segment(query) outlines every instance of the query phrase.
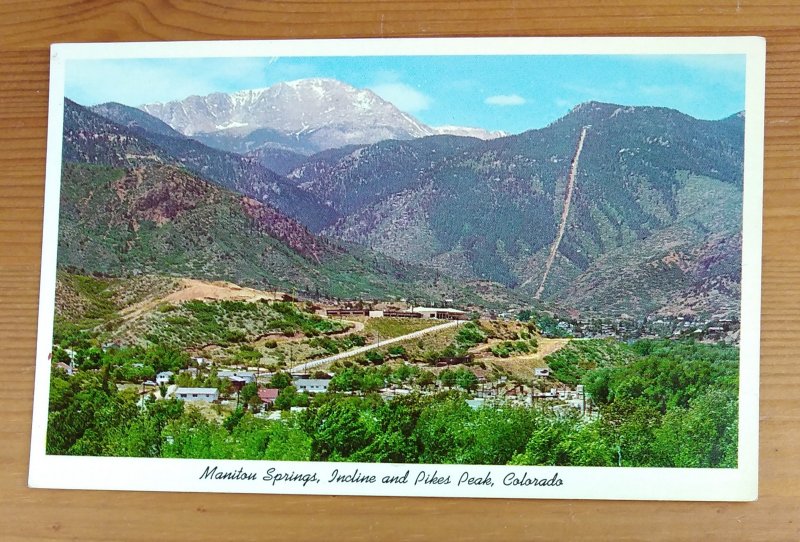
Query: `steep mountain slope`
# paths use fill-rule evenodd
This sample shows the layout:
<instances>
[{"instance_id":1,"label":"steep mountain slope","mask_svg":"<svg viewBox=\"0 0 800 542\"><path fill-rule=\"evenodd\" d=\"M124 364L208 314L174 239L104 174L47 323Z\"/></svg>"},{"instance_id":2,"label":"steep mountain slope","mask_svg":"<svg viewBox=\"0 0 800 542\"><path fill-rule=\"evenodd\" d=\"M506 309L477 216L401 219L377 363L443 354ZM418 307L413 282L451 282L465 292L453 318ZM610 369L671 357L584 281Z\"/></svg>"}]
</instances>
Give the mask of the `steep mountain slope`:
<instances>
[{"instance_id":1,"label":"steep mountain slope","mask_svg":"<svg viewBox=\"0 0 800 542\"><path fill-rule=\"evenodd\" d=\"M713 251L712 233L716 231L725 242L739 230L743 155L743 117L736 116L718 121L702 121L665 108L636 108L591 102L577 107L569 115L545 128L494 140L426 138L408 142L384 142L358 149L343 156L335 154L308 162L289 175L303 188L319 196L344 217L324 231L341 239L360 243L411 262L429 262L448 274L466 279L485 278L513 287L533 288L540 283L549 246L555 238L563 209L570 165L582 128L588 127L564 231L542 298L569 300L585 310L625 291L623 277L656 256L668 257L672 235L695 247L692 257L702 262L706 244ZM704 280L719 276L712 270L700 271L665 290L656 277L639 285L644 291L629 309L638 312L659 307L658 287L669 295L681 288L700 288ZM704 207L716 207L733 221L724 224L702 217ZM687 214L691 201L699 201L700 207ZM627 250L627 258L611 257ZM705 189L695 189L700 178Z\"/></svg>"},{"instance_id":2,"label":"steep mountain slope","mask_svg":"<svg viewBox=\"0 0 800 542\"><path fill-rule=\"evenodd\" d=\"M157 164L170 164L183 167L221 185L266 203L312 227L324 225L335 217L335 213L306 191L299 190L290 182L259 164L257 160L213 149L174 132L159 121L136 109L116 104L106 104L95 109L109 116L101 116L67 99L65 103L63 160L67 161L123 167Z\"/></svg>"},{"instance_id":3,"label":"steep mountain slope","mask_svg":"<svg viewBox=\"0 0 800 542\"><path fill-rule=\"evenodd\" d=\"M660 316L699 316L737 317L741 298L741 192L737 186L711 178L680 174L676 197L679 215L673 224L647 237L609 251L598 258L573 281L564 286L551 296L594 313L637 314L652 312Z\"/></svg>"},{"instance_id":4,"label":"steep mountain slope","mask_svg":"<svg viewBox=\"0 0 800 542\"><path fill-rule=\"evenodd\" d=\"M262 165L280 175L287 175L305 163L309 157L287 149L268 147L261 147L253 151L246 153L245 156L255 159Z\"/></svg>"},{"instance_id":5,"label":"steep mountain slope","mask_svg":"<svg viewBox=\"0 0 800 542\"><path fill-rule=\"evenodd\" d=\"M370 146L329 150L313 156L304 164L287 176L303 189L314 194L342 215L349 215L404 189L418 186L426 169L449 157L470 153L484 142L476 139L451 136L433 136L407 141L386 140Z\"/></svg>"},{"instance_id":6,"label":"steep mountain slope","mask_svg":"<svg viewBox=\"0 0 800 542\"><path fill-rule=\"evenodd\" d=\"M317 262L331 250L298 223L267 206L250 198L229 192L174 166L158 165L124 169L74 164L66 164L63 171L61 206L62 221L59 260L61 265L113 274L124 274L132 272L151 273L162 271L166 260L173 273L203 276L255 273L258 265L290 268L305 261ZM250 270L242 269L232 254L256 254Z\"/></svg>"},{"instance_id":7,"label":"steep mountain slope","mask_svg":"<svg viewBox=\"0 0 800 542\"><path fill-rule=\"evenodd\" d=\"M312 78L279 83L268 88L238 91L230 94L216 93L205 96L192 96L179 101L141 105L141 109L165 122L180 132L215 148L244 154L262 148L276 148L309 155L321 150L353 144L369 144L388 139L405 140L437 134L465 135L487 139L505 134L480 129L454 126L429 127L369 90L356 88L335 79Z\"/></svg>"},{"instance_id":8,"label":"steep mountain slope","mask_svg":"<svg viewBox=\"0 0 800 542\"><path fill-rule=\"evenodd\" d=\"M224 189L176 166L155 164L127 168L67 163L62 172L58 261L60 268L83 273L100 273L113 276L166 275L228 281L251 286L349 298L403 296L432 297L443 292L465 301L476 300L476 296L431 272L354 247L349 249L316 237L300 224L257 200Z\"/></svg>"},{"instance_id":9,"label":"steep mountain slope","mask_svg":"<svg viewBox=\"0 0 800 542\"><path fill-rule=\"evenodd\" d=\"M184 135L178 132L162 121L138 109L114 102L109 102L97 105L88 108L89 110L98 115L106 118L121 126L134 130L138 129L155 134L181 139L185 139Z\"/></svg>"}]
</instances>

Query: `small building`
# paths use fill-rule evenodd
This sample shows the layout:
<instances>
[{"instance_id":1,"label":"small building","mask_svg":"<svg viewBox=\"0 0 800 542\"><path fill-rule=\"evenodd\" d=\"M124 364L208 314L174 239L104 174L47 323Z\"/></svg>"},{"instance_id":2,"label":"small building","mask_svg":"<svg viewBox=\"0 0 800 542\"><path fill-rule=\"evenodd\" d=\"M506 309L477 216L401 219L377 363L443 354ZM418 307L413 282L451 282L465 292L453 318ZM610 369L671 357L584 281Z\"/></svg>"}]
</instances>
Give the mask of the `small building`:
<instances>
[{"instance_id":1,"label":"small building","mask_svg":"<svg viewBox=\"0 0 800 542\"><path fill-rule=\"evenodd\" d=\"M330 383L330 379L299 379L292 382L299 392L318 393L323 393L327 392Z\"/></svg>"},{"instance_id":2,"label":"small building","mask_svg":"<svg viewBox=\"0 0 800 542\"><path fill-rule=\"evenodd\" d=\"M436 366L439 367L462 364L470 364L473 360L473 354L468 354L464 356L450 357L441 357L437 358L436 362Z\"/></svg>"},{"instance_id":3,"label":"small building","mask_svg":"<svg viewBox=\"0 0 800 542\"><path fill-rule=\"evenodd\" d=\"M229 381L234 391L239 392L248 382L244 378L236 376L232 376L227 378Z\"/></svg>"},{"instance_id":4,"label":"small building","mask_svg":"<svg viewBox=\"0 0 800 542\"><path fill-rule=\"evenodd\" d=\"M422 314L417 312L396 310L386 310L382 312L384 317L405 318L422 318Z\"/></svg>"},{"instance_id":5,"label":"small building","mask_svg":"<svg viewBox=\"0 0 800 542\"><path fill-rule=\"evenodd\" d=\"M468 316L466 312L455 309L449 308L421 307L416 307L411 309L412 312L420 314L422 318L429 319L460 320L467 320Z\"/></svg>"},{"instance_id":6,"label":"small building","mask_svg":"<svg viewBox=\"0 0 800 542\"><path fill-rule=\"evenodd\" d=\"M381 397L385 400L389 400L400 396L404 396L410 394L412 390L405 388L400 388L392 386L392 387L380 389L380 393Z\"/></svg>"},{"instance_id":7,"label":"small building","mask_svg":"<svg viewBox=\"0 0 800 542\"><path fill-rule=\"evenodd\" d=\"M206 402L213 402L219 400L219 391L215 388L177 388L174 393L174 397L179 400L190 402L195 402L199 401Z\"/></svg>"},{"instance_id":8,"label":"small building","mask_svg":"<svg viewBox=\"0 0 800 542\"><path fill-rule=\"evenodd\" d=\"M522 396L526 395L524 387L522 384L516 384L509 388L505 392L505 397L511 397Z\"/></svg>"},{"instance_id":9,"label":"small building","mask_svg":"<svg viewBox=\"0 0 800 542\"><path fill-rule=\"evenodd\" d=\"M259 398L265 406L270 407L273 405L279 394L280 390L276 388L258 388L257 393Z\"/></svg>"},{"instance_id":10,"label":"small building","mask_svg":"<svg viewBox=\"0 0 800 542\"><path fill-rule=\"evenodd\" d=\"M340 309L326 309L326 316L369 316L369 310L365 309L345 308Z\"/></svg>"},{"instance_id":11,"label":"small building","mask_svg":"<svg viewBox=\"0 0 800 542\"><path fill-rule=\"evenodd\" d=\"M165 384L169 384L170 380L175 374L171 371L164 371L156 374L156 382L158 385Z\"/></svg>"},{"instance_id":12,"label":"small building","mask_svg":"<svg viewBox=\"0 0 800 542\"><path fill-rule=\"evenodd\" d=\"M197 356L199 357L192 357L191 359L199 366L201 366L209 364L210 362L207 358L201 357Z\"/></svg>"},{"instance_id":13,"label":"small building","mask_svg":"<svg viewBox=\"0 0 800 542\"><path fill-rule=\"evenodd\" d=\"M71 376L74 374L74 368L70 365L68 365L63 362L59 362L54 365L54 367L63 371L68 375Z\"/></svg>"},{"instance_id":14,"label":"small building","mask_svg":"<svg viewBox=\"0 0 800 542\"><path fill-rule=\"evenodd\" d=\"M220 371L216 374L220 378L227 378L233 382L235 379L239 379L245 383L250 383L255 382L256 376L254 373L245 371L227 371Z\"/></svg>"}]
</instances>

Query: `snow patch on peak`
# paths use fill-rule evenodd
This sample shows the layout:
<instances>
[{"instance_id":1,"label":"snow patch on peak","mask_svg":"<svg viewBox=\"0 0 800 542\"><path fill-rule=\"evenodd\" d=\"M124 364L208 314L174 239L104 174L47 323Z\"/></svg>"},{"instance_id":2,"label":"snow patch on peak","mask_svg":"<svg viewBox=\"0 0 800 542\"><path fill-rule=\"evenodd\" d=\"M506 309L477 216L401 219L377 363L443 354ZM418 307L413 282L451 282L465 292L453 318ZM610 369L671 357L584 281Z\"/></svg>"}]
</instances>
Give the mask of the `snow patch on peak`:
<instances>
[{"instance_id":1,"label":"snow patch on peak","mask_svg":"<svg viewBox=\"0 0 800 542\"><path fill-rule=\"evenodd\" d=\"M636 109L632 106L627 106L629 107L617 107L609 117L609 119L614 118L620 114L621 113L630 113L634 111Z\"/></svg>"},{"instance_id":2,"label":"snow patch on peak","mask_svg":"<svg viewBox=\"0 0 800 542\"><path fill-rule=\"evenodd\" d=\"M375 104L375 96L373 93L365 91L359 91L355 97L354 105L358 108L362 110L368 110L372 109Z\"/></svg>"},{"instance_id":3,"label":"snow patch on peak","mask_svg":"<svg viewBox=\"0 0 800 542\"><path fill-rule=\"evenodd\" d=\"M503 131L492 131L481 128L445 125L443 126L433 127L434 132L439 135L451 135L467 137L471 137L484 140L494 139L508 136L509 134Z\"/></svg>"},{"instance_id":4,"label":"snow patch on peak","mask_svg":"<svg viewBox=\"0 0 800 542\"><path fill-rule=\"evenodd\" d=\"M244 123L235 121L230 121L221 125L217 125L214 127L218 130L228 130L226 129L245 127L249 126L248 123Z\"/></svg>"},{"instance_id":5,"label":"snow patch on peak","mask_svg":"<svg viewBox=\"0 0 800 542\"><path fill-rule=\"evenodd\" d=\"M305 88L319 89L330 88L337 88L350 89L354 88L347 84L337 80L329 78L306 78L289 81L281 83L294 89Z\"/></svg>"}]
</instances>

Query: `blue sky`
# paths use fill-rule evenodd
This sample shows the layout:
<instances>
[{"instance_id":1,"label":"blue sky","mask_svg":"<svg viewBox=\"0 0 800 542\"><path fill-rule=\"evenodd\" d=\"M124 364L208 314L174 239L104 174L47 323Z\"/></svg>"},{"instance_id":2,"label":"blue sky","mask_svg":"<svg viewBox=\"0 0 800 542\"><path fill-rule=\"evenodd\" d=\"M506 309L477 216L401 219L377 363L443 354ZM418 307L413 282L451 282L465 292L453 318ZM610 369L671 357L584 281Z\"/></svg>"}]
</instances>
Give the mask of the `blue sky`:
<instances>
[{"instance_id":1,"label":"blue sky","mask_svg":"<svg viewBox=\"0 0 800 542\"><path fill-rule=\"evenodd\" d=\"M619 55L615 56L574 55L564 56L297 57L263 58L81 60L68 61L65 95L86 106L113 100L132 106L181 99L188 96L264 87L283 81L312 77L334 78L359 88L368 88L431 126L449 125L471 126L514 133L544 126L562 116L578 103L593 100L630 105L648 105L674 108L698 118L719 119L744 109L745 59L744 55Z\"/></svg>"}]
</instances>

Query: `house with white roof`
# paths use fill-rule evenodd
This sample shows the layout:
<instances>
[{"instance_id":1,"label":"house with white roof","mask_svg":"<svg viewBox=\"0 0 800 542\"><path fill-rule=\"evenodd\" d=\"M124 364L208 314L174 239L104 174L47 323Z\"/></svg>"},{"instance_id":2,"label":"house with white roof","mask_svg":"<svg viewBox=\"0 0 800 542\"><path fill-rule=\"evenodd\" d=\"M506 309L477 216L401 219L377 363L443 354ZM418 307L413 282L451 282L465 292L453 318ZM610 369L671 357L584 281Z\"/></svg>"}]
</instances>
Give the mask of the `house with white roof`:
<instances>
[{"instance_id":1,"label":"house with white roof","mask_svg":"<svg viewBox=\"0 0 800 542\"><path fill-rule=\"evenodd\" d=\"M164 371L156 374L156 383L159 385L164 384L168 384L170 380L174 374L172 371Z\"/></svg>"},{"instance_id":2,"label":"house with white roof","mask_svg":"<svg viewBox=\"0 0 800 542\"><path fill-rule=\"evenodd\" d=\"M194 401L213 402L219 399L219 391L215 388L177 388L174 393L174 397L179 400L190 402Z\"/></svg>"},{"instance_id":3,"label":"house with white roof","mask_svg":"<svg viewBox=\"0 0 800 542\"><path fill-rule=\"evenodd\" d=\"M410 311L422 315L422 318L429 319L461 320L467 320L468 316L466 312L455 309L449 308L425 307L414 307Z\"/></svg>"},{"instance_id":4,"label":"house with white roof","mask_svg":"<svg viewBox=\"0 0 800 542\"><path fill-rule=\"evenodd\" d=\"M252 383L256 381L256 376L253 372L224 370L222 371L218 371L217 376L220 378L226 378L234 382Z\"/></svg>"},{"instance_id":5,"label":"house with white roof","mask_svg":"<svg viewBox=\"0 0 800 542\"><path fill-rule=\"evenodd\" d=\"M330 383L330 379L298 379L293 382L294 386L297 388L298 392L319 393L327 392Z\"/></svg>"}]
</instances>

